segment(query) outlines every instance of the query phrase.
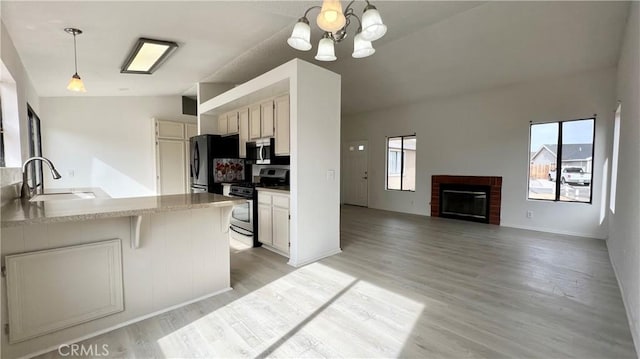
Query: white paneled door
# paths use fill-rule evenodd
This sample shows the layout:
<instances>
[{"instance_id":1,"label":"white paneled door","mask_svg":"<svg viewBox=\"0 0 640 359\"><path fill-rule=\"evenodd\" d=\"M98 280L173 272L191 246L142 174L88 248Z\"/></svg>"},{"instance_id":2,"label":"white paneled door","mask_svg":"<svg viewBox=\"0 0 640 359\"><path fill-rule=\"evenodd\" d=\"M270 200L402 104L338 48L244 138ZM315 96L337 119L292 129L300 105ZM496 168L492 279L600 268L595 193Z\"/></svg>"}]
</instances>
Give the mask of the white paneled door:
<instances>
[{"instance_id":1,"label":"white paneled door","mask_svg":"<svg viewBox=\"0 0 640 359\"><path fill-rule=\"evenodd\" d=\"M348 143L345 148L345 163L344 172L345 176L344 203L348 204L368 207L368 145L367 141L354 141Z\"/></svg>"}]
</instances>

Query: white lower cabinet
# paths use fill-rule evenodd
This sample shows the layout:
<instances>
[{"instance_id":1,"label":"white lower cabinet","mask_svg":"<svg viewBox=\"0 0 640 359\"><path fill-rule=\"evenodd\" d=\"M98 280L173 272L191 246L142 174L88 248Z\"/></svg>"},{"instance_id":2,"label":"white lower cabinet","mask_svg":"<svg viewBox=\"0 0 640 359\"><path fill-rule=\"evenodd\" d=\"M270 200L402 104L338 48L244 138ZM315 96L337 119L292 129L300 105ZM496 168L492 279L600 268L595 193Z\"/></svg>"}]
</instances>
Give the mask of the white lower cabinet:
<instances>
[{"instance_id":1,"label":"white lower cabinet","mask_svg":"<svg viewBox=\"0 0 640 359\"><path fill-rule=\"evenodd\" d=\"M273 206L272 209L272 227L273 245L275 248L287 253L289 252L289 209L280 208Z\"/></svg>"},{"instance_id":2,"label":"white lower cabinet","mask_svg":"<svg viewBox=\"0 0 640 359\"><path fill-rule=\"evenodd\" d=\"M273 245L272 234L272 210L271 205L259 204L258 207L258 238L261 243L269 245Z\"/></svg>"},{"instance_id":3,"label":"white lower cabinet","mask_svg":"<svg viewBox=\"0 0 640 359\"><path fill-rule=\"evenodd\" d=\"M124 311L122 259L121 239L114 239L105 241L5 256L6 263L9 335L9 342L13 343L22 341L113 314Z\"/></svg>"},{"instance_id":4,"label":"white lower cabinet","mask_svg":"<svg viewBox=\"0 0 640 359\"><path fill-rule=\"evenodd\" d=\"M289 195L272 192L258 191L258 240L270 249L274 249L280 253L288 256L289 252Z\"/></svg>"}]
</instances>

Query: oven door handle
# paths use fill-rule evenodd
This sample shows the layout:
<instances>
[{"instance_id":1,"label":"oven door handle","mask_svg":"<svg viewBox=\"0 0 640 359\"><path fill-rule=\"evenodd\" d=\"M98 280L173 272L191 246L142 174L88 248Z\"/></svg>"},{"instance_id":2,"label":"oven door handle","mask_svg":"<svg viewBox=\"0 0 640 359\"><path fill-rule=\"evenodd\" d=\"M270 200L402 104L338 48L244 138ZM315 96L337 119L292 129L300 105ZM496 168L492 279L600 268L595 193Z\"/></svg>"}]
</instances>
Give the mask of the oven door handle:
<instances>
[{"instance_id":1,"label":"oven door handle","mask_svg":"<svg viewBox=\"0 0 640 359\"><path fill-rule=\"evenodd\" d=\"M231 225L230 228L233 231L241 235L246 236L251 236L254 234L250 232L238 227Z\"/></svg>"}]
</instances>

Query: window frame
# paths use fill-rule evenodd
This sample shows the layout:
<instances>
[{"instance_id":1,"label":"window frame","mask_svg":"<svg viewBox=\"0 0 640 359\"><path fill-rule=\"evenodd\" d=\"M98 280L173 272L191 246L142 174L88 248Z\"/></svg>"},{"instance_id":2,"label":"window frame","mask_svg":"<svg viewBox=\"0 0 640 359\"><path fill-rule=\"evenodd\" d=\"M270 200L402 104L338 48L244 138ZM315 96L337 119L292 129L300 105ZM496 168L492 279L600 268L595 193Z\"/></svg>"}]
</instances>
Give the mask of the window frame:
<instances>
[{"instance_id":1,"label":"window frame","mask_svg":"<svg viewBox=\"0 0 640 359\"><path fill-rule=\"evenodd\" d=\"M541 122L530 122L529 127L529 142L528 150L529 156L528 161L529 165L528 169L526 199L532 201L539 201L563 203L576 203L592 205L593 204L594 180L595 157L597 114L594 114L593 116L568 120ZM563 123L590 120L594 121L593 122L591 165L591 171L590 196L589 201L565 200L560 199L561 182L559 179L559 174L562 170L562 153ZM555 188L555 199L530 198L530 187L531 165L531 143L532 127L535 125L549 124L550 123L554 123L558 124L557 146L556 161L556 181L554 182Z\"/></svg>"},{"instance_id":2,"label":"window frame","mask_svg":"<svg viewBox=\"0 0 640 359\"><path fill-rule=\"evenodd\" d=\"M410 192L415 192L417 189L403 189L403 176L405 172L405 151L404 146L405 138L409 138L412 137L416 139L416 163L417 161L417 137L416 132L412 134L395 136L387 136L385 143L385 180L385 190L389 191ZM398 174L394 173L390 176L389 165L389 154L390 150L389 147L389 143L390 139L398 139L399 137L401 144L400 150L395 152L400 152L400 173ZM400 189L389 188L389 178L392 177L400 177ZM415 175L417 177L417 170Z\"/></svg>"},{"instance_id":3,"label":"window frame","mask_svg":"<svg viewBox=\"0 0 640 359\"><path fill-rule=\"evenodd\" d=\"M30 157L38 156L42 156L42 146L41 125L41 121L39 117L29 104L27 104L27 111L29 134L29 151ZM43 167L41 161L35 161L30 163L27 170L29 175L30 175L31 185L33 189L43 185Z\"/></svg>"},{"instance_id":4,"label":"window frame","mask_svg":"<svg viewBox=\"0 0 640 359\"><path fill-rule=\"evenodd\" d=\"M614 132L613 141L611 171L610 191L609 204L609 208L613 214L615 212L616 204L617 188L618 180L619 158L620 140L620 136L622 117L622 104L619 100L615 113L614 122L614 126L613 130Z\"/></svg>"},{"instance_id":5,"label":"window frame","mask_svg":"<svg viewBox=\"0 0 640 359\"><path fill-rule=\"evenodd\" d=\"M0 167L6 167L5 149L4 134L4 128L2 110L2 100L0 97Z\"/></svg>"}]
</instances>

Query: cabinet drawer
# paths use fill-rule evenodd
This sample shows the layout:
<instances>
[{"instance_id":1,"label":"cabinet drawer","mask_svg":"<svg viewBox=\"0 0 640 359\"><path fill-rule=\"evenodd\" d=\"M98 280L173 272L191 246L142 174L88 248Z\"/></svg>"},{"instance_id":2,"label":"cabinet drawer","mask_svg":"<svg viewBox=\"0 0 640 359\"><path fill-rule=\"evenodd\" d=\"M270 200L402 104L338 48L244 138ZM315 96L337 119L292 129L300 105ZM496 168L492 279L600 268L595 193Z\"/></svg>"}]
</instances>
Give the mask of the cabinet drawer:
<instances>
[{"instance_id":1,"label":"cabinet drawer","mask_svg":"<svg viewBox=\"0 0 640 359\"><path fill-rule=\"evenodd\" d=\"M267 193L261 192L259 192L258 195L258 203L266 204L271 205L272 201L272 195Z\"/></svg>"},{"instance_id":2,"label":"cabinet drawer","mask_svg":"<svg viewBox=\"0 0 640 359\"><path fill-rule=\"evenodd\" d=\"M284 196L274 195L273 197L272 195L273 206L276 207L284 208L288 209L289 207L289 198L288 196Z\"/></svg>"}]
</instances>

